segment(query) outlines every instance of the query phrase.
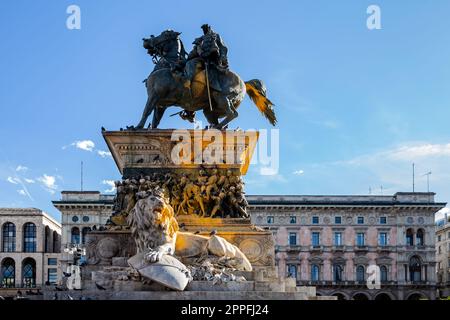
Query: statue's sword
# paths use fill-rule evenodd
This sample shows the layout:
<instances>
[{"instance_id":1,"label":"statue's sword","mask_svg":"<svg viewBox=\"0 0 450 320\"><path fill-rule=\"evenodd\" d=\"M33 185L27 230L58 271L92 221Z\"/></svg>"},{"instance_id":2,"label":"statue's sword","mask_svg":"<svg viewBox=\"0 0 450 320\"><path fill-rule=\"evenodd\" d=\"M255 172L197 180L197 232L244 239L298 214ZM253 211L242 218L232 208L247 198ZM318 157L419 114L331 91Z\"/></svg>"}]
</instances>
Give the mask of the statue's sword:
<instances>
[{"instance_id":1,"label":"statue's sword","mask_svg":"<svg viewBox=\"0 0 450 320\"><path fill-rule=\"evenodd\" d=\"M209 63L205 62L205 71L206 81L208 97L210 110L211 112L213 111L212 106L210 91L209 79L208 74L208 64Z\"/></svg>"}]
</instances>

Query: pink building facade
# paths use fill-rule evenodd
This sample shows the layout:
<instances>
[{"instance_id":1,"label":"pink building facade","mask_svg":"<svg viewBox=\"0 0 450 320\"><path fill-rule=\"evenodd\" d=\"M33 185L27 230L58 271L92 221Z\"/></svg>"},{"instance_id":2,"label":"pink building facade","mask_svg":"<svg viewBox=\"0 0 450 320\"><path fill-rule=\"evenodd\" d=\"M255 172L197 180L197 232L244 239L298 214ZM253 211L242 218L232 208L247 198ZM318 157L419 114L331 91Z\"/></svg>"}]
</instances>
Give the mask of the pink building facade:
<instances>
[{"instance_id":1,"label":"pink building facade","mask_svg":"<svg viewBox=\"0 0 450 320\"><path fill-rule=\"evenodd\" d=\"M252 222L261 227L272 230L276 246L276 260L280 277L295 277L299 285L315 285L319 294L337 296L341 299L362 299L367 300L436 298L436 263L434 214L447 204L434 202L434 193L399 193L389 196L254 196L248 196ZM375 270L380 288L370 288L366 285L371 270Z\"/></svg>"}]
</instances>

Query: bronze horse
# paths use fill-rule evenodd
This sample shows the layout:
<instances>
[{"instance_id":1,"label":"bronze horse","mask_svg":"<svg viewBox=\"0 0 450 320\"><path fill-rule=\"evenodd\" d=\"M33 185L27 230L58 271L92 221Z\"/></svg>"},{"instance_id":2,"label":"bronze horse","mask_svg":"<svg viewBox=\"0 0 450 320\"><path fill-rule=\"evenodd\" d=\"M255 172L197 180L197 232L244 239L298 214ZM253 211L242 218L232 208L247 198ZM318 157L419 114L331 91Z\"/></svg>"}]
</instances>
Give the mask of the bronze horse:
<instances>
[{"instance_id":1,"label":"bronze horse","mask_svg":"<svg viewBox=\"0 0 450 320\"><path fill-rule=\"evenodd\" d=\"M157 128L166 109L170 106L178 106L191 113L202 110L211 127L217 129L223 129L234 119L238 116L237 109L244 98L246 92L260 111L272 125L276 124L276 117L273 108L273 104L266 96L266 89L264 84L261 80L255 79L245 82L234 72L227 70L220 73L221 92L210 87L208 98L208 89L204 64L200 63L196 65L193 79L190 89L191 94L186 95L186 89L184 82L173 68L172 62L186 63L184 47L178 32L168 30L155 37L144 39L144 47L153 58L155 68L145 81L148 97L142 117L136 128L142 129L153 111L153 119L148 128Z\"/></svg>"}]
</instances>

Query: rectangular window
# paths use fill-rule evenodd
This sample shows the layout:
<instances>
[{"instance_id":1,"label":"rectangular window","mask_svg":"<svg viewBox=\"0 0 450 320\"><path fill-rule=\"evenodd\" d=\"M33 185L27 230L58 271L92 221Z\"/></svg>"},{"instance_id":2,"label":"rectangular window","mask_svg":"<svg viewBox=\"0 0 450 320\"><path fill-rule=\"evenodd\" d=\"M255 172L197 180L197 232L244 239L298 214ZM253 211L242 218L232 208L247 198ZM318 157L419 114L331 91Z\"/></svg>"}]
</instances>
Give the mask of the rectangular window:
<instances>
[{"instance_id":1,"label":"rectangular window","mask_svg":"<svg viewBox=\"0 0 450 320\"><path fill-rule=\"evenodd\" d=\"M48 271L48 282L51 284L56 284L57 280L57 269L55 268L49 268Z\"/></svg>"},{"instance_id":2,"label":"rectangular window","mask_svg":"<svg viewBox=\"0 0 450 320\"><path fill-rule=\"evenodd\" d=\"M317 216L313 216L312 219L312 224L319 224L319 217Z\"/></svg>"},{"instance_id":3,"label":"rectangular window","mask_svg":"<svg viewBox=\"0 0 450 320\"><path fill-rule=\"evenodd\" d=\"M357 246L364 246L365 244L365 234L363 233L357 233Z\"/></svg>"},{"instance_id":4,"label":"rectangular window","mask_svg":"<svg viewBox=\"0 0 450 320\"><path fill-rule=\"evenodd\" d=\"M53 267L53 265L57 265L57 258L48 258L48 265L52 265Z\"/></svg>"},{"instance_id":5,"label":"rectangular window","mask_svg":"<svg viewBox=\"0 0 450 320\"><path fill-rule=\"evenodd\" d=\"M360 224L364 224L364 217L360 216L358 217L357 218L357 223Z\"/></svg>"},{"instance_id":6,"label":"rectangular window","mask_svg":"<svg viewBox=\"0 0 450 320\"><path fill-rule=\"evenodd\" d=\"M340 216L336 216L335 219L335 224L341 224L341 217Z\"/></svg>"},{"instance_id":7,"label":"rectangular window","mask_svg":"<svg viewBox=\"0 0 450 320\"><path fill-rule=\"evenodd\" d=\"M335 232L334 235L334 245L337 246L341 246L342 244L342 233L340 232Z\"/></svg>"},{"instance_id":8,"label":"rectangular window","mask_svg":"<svg viewBox=\"0 0 450 320\"><path fill-rule=\"evenodd\" d=\"M386 224L387 223L387 219L384 215L383 217L380 217L380 224Z\"/></svg>"},{"instance_id":9,"label":"rectangular window","mask_svg":"<svg viewBox=\"0 0 450 320\"><path fill-rule=\"evenodd\" d=\"M273 224L274 222L274 217L272 216L267 216L267 224Z\"/></svg>"},{"instance_id":10,"label":"rectangular window","mask_svg":"<svg viewBox=\"0 0 450 320\"><path fill-rule=\"evenodd\" d=\"M438 242L442 241L441 240L441 235L438 235Z\"/></svg>"},{"instance_id":11,"label":"rectangular window","mask_svg":"<svg viewBox=\"0 0 450 320\"><path fill-rule=\"evenodd\" d=\"M289 235L289 245L297 245L297 233L294 232L290 232Z\"/></svg>"},{"instance_id":12,"label":"rectangular window","mask_svg":"<svg viewBox=\"0 0 450 320\"><path fill-rule=\"evenodd\" d=\"M296 216L291 216L290 219L290 224L296 224Z\"/></svg>"},{"instance_id":13,"label":"rectangular window","mask_svg":"<svg viewBox=\"0 0 450 320\"><path fill-rule=\"evenodd\" d=\"M318 232L313 232L312 235L312 245L315 247L320 246L320 233Z\"/></svg>"},{"instance_id":14,"label":"rectangular window","mask_svg":"<svg viewBox=\"0 0 450 320\"><path fill-rule=\"evenodd\" d=\"M378 240L378 244L381 246L386 246L387 244L387 233L383 232L381 233L379 233Z\"/></svg>"}]
</instances>

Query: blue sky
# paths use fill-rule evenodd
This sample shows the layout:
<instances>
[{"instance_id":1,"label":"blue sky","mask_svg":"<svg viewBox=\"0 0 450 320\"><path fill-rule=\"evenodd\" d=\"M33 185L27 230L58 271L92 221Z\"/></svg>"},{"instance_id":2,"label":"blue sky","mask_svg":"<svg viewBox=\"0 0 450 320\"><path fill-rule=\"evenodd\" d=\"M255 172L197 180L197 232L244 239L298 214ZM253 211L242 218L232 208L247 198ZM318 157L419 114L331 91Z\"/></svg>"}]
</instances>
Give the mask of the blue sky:
<instances>
[{"instance_id":1,"label":"blue sky","mask_svg":"<svg viewBox=\"0 0 450 320\"><path fill-rule=\"evenodd\" d=\"M248 194L368 194L371 187L373 194L388 193L412 190L411 163L416 162L416 191L426 191L426 172L431 171L430 184L439 201L450 201L450 89L449 2L444 0L426 1L223 1L213 4L209 1L96 1L75 0L71 1L2 1L0 5L0 108L2 116L0 130L0 207L38 207L59 218L50 201L60 199L60 190L77 190L80 186L80 161L84 162L84 189L105 191L110 187L102 182L121 178L113 161L104 151L108 151L100 132L101 125L112 131L138 122L146 99L146 90L141 82L154 67L142 46L141 38L171 28L181 32L185 47L190 50L192 40L201 34L200 24L208 23L221 34L229 49L229 65L245 80L259 78L265 82L271 99L276 105L280 138L280 165L278 175L260 175L260 166L253 166L246 177ZM266 129L271 127L247 98L239 108L240 116L230 127ZM367 30L367 6L374 3L381 8L381 30ZM81 8L81 30L68 30L66 9L72 3ZM179 119L165 117L161 124L162 128L190 127Z\"/></svg>"}]
</instances>

